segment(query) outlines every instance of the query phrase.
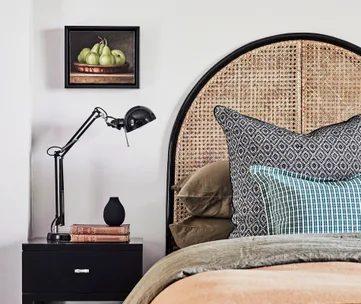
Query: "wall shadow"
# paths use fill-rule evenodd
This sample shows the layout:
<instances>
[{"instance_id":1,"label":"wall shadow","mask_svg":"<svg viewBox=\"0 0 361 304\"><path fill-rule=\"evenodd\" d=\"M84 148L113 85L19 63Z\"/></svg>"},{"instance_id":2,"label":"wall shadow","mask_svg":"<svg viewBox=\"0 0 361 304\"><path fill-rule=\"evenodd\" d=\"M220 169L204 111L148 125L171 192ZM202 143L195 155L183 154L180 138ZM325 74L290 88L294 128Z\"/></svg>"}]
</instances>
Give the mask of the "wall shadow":
<instances>
[{"instance_id":1,"label":"wall shadow","mask_svg":"<svg viewBox=\"0 0 361 304\"><path fill-rule=\"evenodd\" d=\"M0 284L1 304L13 304L22 302L21 298L22 292L21 257L21 242L17 242L12 244L6 245L4 247L0 247L0 269L1 277Z\"/></svg>"},{"instance_id":2,"label":"wall shadow","mask_svg":"<svg viewBox=\"0 0 361 304\"><path fill-rule=\"evenodd\" d=\"M42 59L45 61L45 65L46 84L48 88L55 89L64 89L64 29L53 29L51 30L46 30L42 32L42 46L45 50L45 58Z\"/></svg>"}]
</instances>

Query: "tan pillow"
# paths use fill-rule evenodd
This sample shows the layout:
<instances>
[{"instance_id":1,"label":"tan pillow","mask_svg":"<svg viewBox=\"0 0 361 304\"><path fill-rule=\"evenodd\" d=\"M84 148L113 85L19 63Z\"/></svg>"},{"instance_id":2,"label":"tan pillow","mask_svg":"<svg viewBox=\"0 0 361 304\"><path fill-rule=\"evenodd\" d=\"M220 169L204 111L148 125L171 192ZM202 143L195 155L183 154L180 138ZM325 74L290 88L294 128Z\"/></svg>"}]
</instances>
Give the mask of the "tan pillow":
<instances>
[{"instance_id":1,"label":"tan pillow","mask_svg":"<svg viewBox=\"0 0 361 304\"><path fill-rule=\"evenodd\" d=\"M177 197L181 200L189 212L191 214L206 217L231 218L232 187L231 184L229 170L229 160L224 160L208 164L176 183L172 188L177 192Z\"/></svg>"},{"instance_id":2,"label":"tan pillow","mask_svg":"<svg viewBox=\"0 0 361 304\"><path fill-rule=\"evenodd\" d=\"M175 242L179 248L183 248L192 245L205 242L223 239L227 239L234 227L230 219L212 218L203 218L195 216L190 216L179 222L174 224L170 224L169 226Z\"/></svg>"}]
</instances>

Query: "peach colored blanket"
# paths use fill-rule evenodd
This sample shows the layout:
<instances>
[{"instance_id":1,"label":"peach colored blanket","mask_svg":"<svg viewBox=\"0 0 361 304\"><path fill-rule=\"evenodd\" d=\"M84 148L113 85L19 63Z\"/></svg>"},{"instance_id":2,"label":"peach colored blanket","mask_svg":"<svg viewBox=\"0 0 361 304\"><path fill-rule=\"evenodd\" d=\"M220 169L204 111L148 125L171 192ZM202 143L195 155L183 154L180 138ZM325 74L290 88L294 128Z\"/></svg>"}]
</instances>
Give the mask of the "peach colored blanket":
<instances>
[{"instance_id":1,"label":"peach colored blanket","mask_svg":"<svg viewBox=\"0 0 361 304\"><path fill-rule=\"evenodd\" d=\"M320 262L318 263L306 263L275 266L244 270L219 270L206 272L194 275L181 280L171 285L161 292L151 303L156 304L173 304L194 303L199 304L222 303L230 304L277 303L361 303L361 264L345 262Z\"/></svg>"},{"instance_id":2,"label":"peach colored blanket","mask_svg":"<svg viewBox=\"0 0 361 304\"><path fill-rule=\"evenodd\" d=\"M170 254L160 260L147 271L122 304L152 304L191 303L226 303L261 303L253 297L268 298L280 296L291 298L278 298L276 303L291 303L289 299L296 299L301 293L305 298L298 302L306 302L308 294L327 302L327 295L334 297L334 291L340 296L348 296L348 303L361 303L361 233L349 233L351 234L278 235L250 237L222 240L193 245ZM251 302L239 301L252 295ZM222 301L209 300L209 297L219 299L223 297ZM193 296L193 300L186 299Z\"/></svg>"}]
</instances>

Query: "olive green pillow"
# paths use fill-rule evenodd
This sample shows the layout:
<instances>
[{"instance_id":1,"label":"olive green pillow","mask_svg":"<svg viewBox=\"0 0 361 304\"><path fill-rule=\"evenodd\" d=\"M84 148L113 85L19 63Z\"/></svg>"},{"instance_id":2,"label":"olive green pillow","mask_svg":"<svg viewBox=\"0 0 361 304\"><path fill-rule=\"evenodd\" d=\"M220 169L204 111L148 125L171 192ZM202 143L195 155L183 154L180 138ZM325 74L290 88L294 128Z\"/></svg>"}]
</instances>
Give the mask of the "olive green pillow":
<instances>
[{"instance_id":1,"label":"olive green pillow","mask_svg":"<svg viewBox=\"0 0 361 304\"><path fill-rule=\"evenodd\" d=\"M190 214L204 217L231 218L232 189L229 170L229 160L224 160L207 164L190 175L182 179L172 187L177 192L177 196L186 207Z\"/></svg>"},{"instance_id":2,"label":"olive green pillow","mask_svg":"<svg viewBox=\"0 0 361 304\"><path fill-rule=\"evenodd\" d=\"M175 242L179 248L183 248L192 245L209 241L213 241L223 239L227 239L229 235L234 228L233 224L231 219L214 218L209 218L193 216L189 216L180 222L173 224L169 225L171 232Z\"/></svg>"}]
</instances>

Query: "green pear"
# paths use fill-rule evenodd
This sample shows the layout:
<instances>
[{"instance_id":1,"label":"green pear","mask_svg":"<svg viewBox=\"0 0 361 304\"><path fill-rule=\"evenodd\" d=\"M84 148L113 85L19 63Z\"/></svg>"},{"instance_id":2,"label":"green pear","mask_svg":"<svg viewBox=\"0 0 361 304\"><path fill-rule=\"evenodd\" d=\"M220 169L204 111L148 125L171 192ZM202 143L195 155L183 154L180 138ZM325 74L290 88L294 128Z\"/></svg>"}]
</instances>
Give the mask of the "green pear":
<instances>
[{"instance_id":1,"label":"green pear","mask_svg":"<svg viewBox=\"0 0 361 304\"><path fill-rule=\"evenodd\" d=\"M98 65L99 63L100 57L99 59L99 54L95 52L90 51L90 53L89 51L85 58L85 62L90 65Z\"/></svg>"},{"instance_id":2,"label":"green pear","mask_svg":"<svg viewBox=\"0 0 361 304\"><path fill-rule=\"evenodd\" d=\"M111 51L108 45L107 39L105 38L103 38L103 42L105 43L100 54L101 55L111 55Z\"/></svg>"},{"instance_id":3,"label":"green pear","mask_svg":"<svg viewBox=\"0 0 361 304\"><path fill-rule=\"evenodd\" d=\"M126 62L126 58L124 53L122 51L115 49L111 51L111 52L115 58L116 62L117 65L121 65L125 63Z\"/></svg>"},{"instance_id":4,"label":"green pear","mask_svg":"<svg viewBox=\"0 0 361 304\"><path fill-rule=\"evenodd\" d=\"M81 52L79 54L77 58L78 62L81 63L85 63L85 59L86 55L90 52L90 49L88 48L83 48Z\"/></svg>"},{"instance_id":5,"label":"green pear","mask_svg":"<svg viewBox=\"0 0 361 304\"><path fill-rule=\"evenodd\" d=\"M109 47L110 46L105 45L102 51L101 55L111 55L111 51Z\"/></svg>"},{"instance_id":6,"label":"green pear","mask_svg":"<svg viewBox=\"0 0 361 304\"><path fill-rule=\"evenodd\" d=\"M103 42L100 44L100 45L98 54L101 55L104 47L105 46Z\"/></svg>"},{"instance_id":7,"label":"green pear","mask_svg":"<svg viewBox=\"0 0 361 304\"><path fill-rule=\"evenodd\" d=\"M100 65L114 65L116 61L114 56L110 53L108 54L102 54L100 57L99 61ZM104 50L103 51L104 53Z\"/></svg>"},{"instance_id":8,"label":"green pear","mask_svg":"<svg viewBox=\"0 0 361 304\"><path fill-rule=\"evenodd\" d=\"M97 44L94 44L91 50L91 52L95 53L99 53L100 44L99 43L95 43Z\"/></svg>"}]
</instances>

